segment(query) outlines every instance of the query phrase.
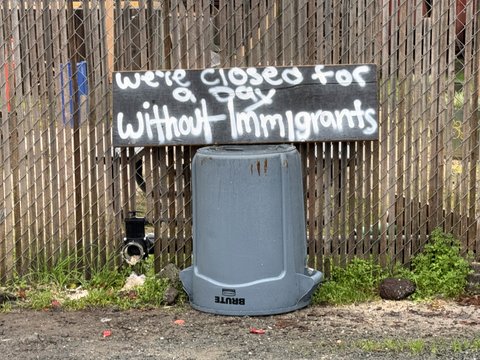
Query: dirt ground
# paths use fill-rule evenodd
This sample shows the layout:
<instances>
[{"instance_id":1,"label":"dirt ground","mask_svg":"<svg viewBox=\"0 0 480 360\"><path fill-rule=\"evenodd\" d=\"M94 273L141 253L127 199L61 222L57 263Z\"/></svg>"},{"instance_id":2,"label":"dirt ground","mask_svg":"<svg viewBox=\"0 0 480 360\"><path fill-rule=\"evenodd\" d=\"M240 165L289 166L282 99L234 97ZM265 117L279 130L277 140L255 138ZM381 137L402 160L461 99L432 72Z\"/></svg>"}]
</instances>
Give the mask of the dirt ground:
<instances>
[{"instance_id":1,"label":"dirt ground","mask_svg":"<svg viewBox=\"0 0 480 360\"><path fill-rule=\"evenodd\" d=\"M429 304L406 302L381 301L371 303L338 307L311 306L301 310L281 315L258 317L241 317L221 316L204 313L191 309L189 305L147 310L121 311L113 309L98 309L86 311L68 312L62 310L38 311L15 310L0 315L0 359L363 359L480 359L480 345L473 349L456 349L452 344L470 343L480 344L480 306L439 301ZM401 338L404 344L418 340L431 345L426 351L367 349L361 345L370 342L377 345Z\"/></svg>"}]
</instances>

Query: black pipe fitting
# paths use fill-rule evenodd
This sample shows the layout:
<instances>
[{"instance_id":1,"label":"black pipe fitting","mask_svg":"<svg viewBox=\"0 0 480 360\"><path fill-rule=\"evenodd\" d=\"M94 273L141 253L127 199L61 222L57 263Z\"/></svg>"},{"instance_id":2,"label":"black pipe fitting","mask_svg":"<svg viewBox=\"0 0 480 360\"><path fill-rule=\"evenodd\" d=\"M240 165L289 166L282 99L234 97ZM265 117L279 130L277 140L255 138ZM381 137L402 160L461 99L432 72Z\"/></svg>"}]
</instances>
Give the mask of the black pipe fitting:
<instances>
[{"instance_id":1,"label":"black pipe fitting","mask_svg":"<svg viewBox=\"0 0 480 360\"><path fill-rule=\"evenodd\" d=\"M134 265L138 262L148 257L148 254L152 254L154 250L154 234L149 234L145 235L146 218L136 217L136 212L133 211L129 213L129 217L125 219L125 223L126 235L124 239L124 244L121 253L124 260L130 265Z\"/></svg>"}]
</instances>

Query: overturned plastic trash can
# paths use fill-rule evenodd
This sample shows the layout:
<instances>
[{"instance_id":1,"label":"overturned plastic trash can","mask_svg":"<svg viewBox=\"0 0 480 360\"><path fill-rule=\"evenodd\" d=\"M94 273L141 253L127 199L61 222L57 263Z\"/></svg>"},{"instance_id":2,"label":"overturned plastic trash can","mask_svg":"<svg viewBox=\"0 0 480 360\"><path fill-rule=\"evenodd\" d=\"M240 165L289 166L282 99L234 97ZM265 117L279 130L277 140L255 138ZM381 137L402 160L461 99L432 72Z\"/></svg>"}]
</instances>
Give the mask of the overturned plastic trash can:
<instances>
[{"instance_id":1,"label":"overturned plastic trash can","mask_svg":"<svg viewBox=\"0 0 480 360\"><path fill-rule=\"evenodd\" d=\"M307 306L310 302L312 294L322 279L322 273L306 266L306 241L303 193L300 156L295 147L290 145L254 145L234 146L208 146L198 150L193 160L192 167L193 245L193 265L181 272L180 277L193 307L202 311L227 315L266 315L288 312Z\"/></svg>"}]
</instances>

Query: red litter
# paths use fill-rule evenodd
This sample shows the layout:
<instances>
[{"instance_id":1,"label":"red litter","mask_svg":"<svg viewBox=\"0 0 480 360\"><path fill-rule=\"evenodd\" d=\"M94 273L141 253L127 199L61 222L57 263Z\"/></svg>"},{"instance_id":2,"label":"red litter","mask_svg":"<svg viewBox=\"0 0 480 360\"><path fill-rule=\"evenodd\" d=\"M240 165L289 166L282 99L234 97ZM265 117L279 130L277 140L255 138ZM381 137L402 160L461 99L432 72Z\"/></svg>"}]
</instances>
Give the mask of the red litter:
<instances>
[{"instance_id":1,"label":"red litter","mask_svg":"<svg viewBox=\"0 0 480 360\"><path fill-rule=\"evenodd\" d=\"M265 334L265 330L261 329L258 329L253 327L251 328L250 329L250 333L253 334Z\"/></svg>"},{"instance_id":2,"label":"red litter","mask_svg":"<svg viewBox=\"0 0 480 360\"><path fill-rule=\"evenodd\" d=\"M176 320L173 322L177 325L183 325L185 324L185 320L179 319L177 320Z\"/></svg>"},{"instance_id":3,"label":"red litter","mask_svg":"<svg viewBox=\"0 0 480 360\"><path fill-rule=\"evenodd\" d=\"M111 330L104 330L103 333L102 332L104 338L111 336L112 334Z\"/></svg>"}]
</instances>

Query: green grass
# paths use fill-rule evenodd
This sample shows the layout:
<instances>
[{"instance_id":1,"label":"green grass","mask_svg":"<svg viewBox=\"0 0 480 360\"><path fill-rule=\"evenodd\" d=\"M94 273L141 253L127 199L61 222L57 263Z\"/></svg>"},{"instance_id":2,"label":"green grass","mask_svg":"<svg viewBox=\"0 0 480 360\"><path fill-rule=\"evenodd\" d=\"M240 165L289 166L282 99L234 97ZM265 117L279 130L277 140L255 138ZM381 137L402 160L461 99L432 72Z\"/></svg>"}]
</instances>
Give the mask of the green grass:
<instances>
[{"instance_id":1,"label":"green grass","mask_svg":"<svg viewBox=\"0 0 480 360\"><path fill-rule=\"evenodd\" d=\"M79 310L88 308L111 307L123 309L155 307L162 306L164 293L170 281L156 277L153 264L153 255L146 260L134 267L115 268L105 267L93 272L87 280L79 270L72 270L72 259L62 259L49 271L43 268L39 271L27 275L21 278L17 278L8 285L5 290L17 296L18 301L2 304L0 311L5 312L10 311L15 307L39 310L48 310L56 308L67 310ZM132 290L122 291L127 278L135 270L137 274L142 273L147 276L143 285ZM70 295L81 293L85 296L73 300ZM185 296L180 296L180 302L184 301Z\"/></svg>"},{"instance_id":2,"label":"green grass","mask_svg":"<svg viewBox=\"0 0 480 360\"><path fill-rule=\"evenodd\" d=\"M365 260L363 259L355 258L344 268L337 266L333 266L331 270L331 278L321 285L321 287L314 294L312 301L316 304L332 304L336 305L365 302L378 298L377 291L378 284L386 275L379 265L375 263L372 259Z\"/></svg>"},{"instance_id":3,"label":"green grass","mask_svg":"<svg viewBox=\"0 0 480 360\"><path fill-rule=\"evenodd\" d=\"M354 258L346 267L332 266L330 270L332 276L322 284L313 295L312 303L319 304L339 305L366 302L379 299L378 286L381 281L388 277L405 278L415 282L417 289L410 299L417 300L428 300L438 298L452 299L457 297L463 293L467 282L467 276L471 272L468 259L461 256L460 242L450 234L446 234L437 228L430 234L429 241L425 246L423 252L412 258L412 270L401 266L394 266L392 270L383 269L372 259L364 259Z\"/></svg>"},{"instance_id":4,"label":"green grass","mask_svg":"<svg viewBox=\"0 0 480 360\"><path fill-rule=\"evenodd\" d=\"M379 353L396 353L400 352L405 353L409 353L414 355L427 354L438 354L447 351L451 351L455 353L468 352L472 351L476 352L480 350L480 338L468 339L463 340L455 339L443 339L427 341L422 339L408 339L386 338L388 339L374 340L363 340L354 342L354 346L366 352Z\"/></svg>"},{"instance_id":5,"label":"green grass","mask_svg":"<svg viewBox=\"0 0 480 360\"><path fill-rule=\"evenodd\" d=\"M410 277L417 285L417 289L413 296L414 299L428 299L440 297L445 298L455 298L462 294L467 283L467 277L471 271L469 261L460 255L461 249L459 241L450 234L445 234L441 230L437 229L432 232L429 242L425 246L423 252L413 258L412 265L412 271Z\"/></svg>"}]
</instances>

